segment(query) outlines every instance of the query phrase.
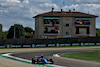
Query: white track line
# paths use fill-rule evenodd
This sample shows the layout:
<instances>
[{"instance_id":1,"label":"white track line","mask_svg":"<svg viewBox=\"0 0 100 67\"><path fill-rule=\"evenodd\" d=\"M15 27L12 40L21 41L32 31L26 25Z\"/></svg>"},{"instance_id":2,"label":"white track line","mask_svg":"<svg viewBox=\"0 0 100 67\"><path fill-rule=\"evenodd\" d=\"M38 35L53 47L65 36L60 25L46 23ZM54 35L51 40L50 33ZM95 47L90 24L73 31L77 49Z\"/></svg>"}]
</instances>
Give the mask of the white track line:
<instances>
[{"instance_id":1,"label":"white track line","mask_svg":"<svg viewBox=\"0 0 100 67\"><path fill-rule=\"evenodd\" d=\"M67 66L63 66L51 64L46 64L47 66L58 67L65 67Z\"/></svg>"},{"instance_id":2,"label":"white track line","mask_svg":"<svg viewBox=\"0 0 100 67\"><path fill-rule=\"evenodd\" d=\"M53 54L54 57L62 57L58 54ZM59 66L62 67L68 67L66 66Z\"/></svg>"},{"instance_id":3,"label":"white track line","mask_svg":"<svg viewBox=\"0 0 100 67\"><path fill-rule=\"evenodd\" d=\"M3 54L3 56L4 56L15 59L28 62L31 62L31 60L28 60L16 57L9 55L13 53L9 53L7 54Z\"/></svg>"},{"instance_id":4,"label":"white track line","mask_svg":"<svg viewBox=\"0 0 100 67\"><path fill-rule=\"evenodd\" d=\"M7 54L3 54L3 56L4 56L15 59L28 62L33 62L30 60L24 59L17 57L16 57L9 55L13 53L9 53ZM44 65L55 67L65 67L67 66L62 66L51 64L46 64Z\"/></svg>"}]
</instances>

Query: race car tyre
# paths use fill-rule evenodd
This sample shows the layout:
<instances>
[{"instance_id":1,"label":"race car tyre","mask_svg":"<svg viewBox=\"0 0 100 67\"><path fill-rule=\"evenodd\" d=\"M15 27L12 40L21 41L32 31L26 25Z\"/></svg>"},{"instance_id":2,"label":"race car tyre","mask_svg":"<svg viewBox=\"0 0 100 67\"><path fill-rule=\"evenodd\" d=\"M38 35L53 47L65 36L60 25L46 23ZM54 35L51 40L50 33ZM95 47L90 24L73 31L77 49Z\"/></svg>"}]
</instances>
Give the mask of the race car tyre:
<instances>
[{"instance_id":1,"label":"race car tyre","mask_svg":"<svg viewBox=\"0 0 100 67\"><path fill-rule=\"evenodd\" d=\"M37 59L37 64L39 64L39 59Z\"/></svg>"},{"instance_id":2,"label":"race car tyre","mask_svg":"<svg viewBox=\"0 0 100 67\"><path fill-rule=\"evenodd\" d=\"M53 60L51 64L54 64L54 62Z\"/></svg>"},{"instance_id":3,"label":"race car tyre","mask_svg":"<svg viewBox=\"0 0 100 67\"><path fill-rule=\"evenodd\" d=\"M50 59L50 63L52 60L53 59Z\"/></svg>"},{"instance_id":4,"label":"race car tyre","mask_svg":"<svg viewBox=\"0 0 100 67\"><path fill-rule=\"evenodd\" d=\"M35 60L36 59L32 58L32 63L35 64Z\"/></svg>"},{"instance_id":5,"label":"race car tyre","mask_svg":"<svg viewBox=\"0 0 100 67\"><path fill-rule=\"evenodd\" d=\"M51 58L50 61L51 62L53 63L50 64L54 64L54 62Z\"/></svg>"}]
</instances>

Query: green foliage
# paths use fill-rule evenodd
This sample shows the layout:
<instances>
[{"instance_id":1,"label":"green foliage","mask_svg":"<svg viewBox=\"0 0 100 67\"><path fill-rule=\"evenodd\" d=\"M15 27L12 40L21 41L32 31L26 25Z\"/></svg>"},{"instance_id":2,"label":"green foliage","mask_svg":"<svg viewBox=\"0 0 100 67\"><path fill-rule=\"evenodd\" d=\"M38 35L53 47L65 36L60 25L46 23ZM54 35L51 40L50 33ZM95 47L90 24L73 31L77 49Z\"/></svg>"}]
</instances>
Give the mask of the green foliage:
<instances>
[{"instance_id":1,"label":"green foliage","mask_svg":"<svg viewBox=\"0 0 100 67\"><path fill-rule=\"evenodd\" d=\"M31 33L27 32L23 33L26 35L24 36L31 36Z\"/></svg>"},{"instance_id":2,"label":"green foliage","mask_svg":"<svg viewBox=\"0 0 100 67\"><path fill-rule=\"evenodd\" d=\"M14 26L11 26L8 32L7 38L9 38L7 39L11 38L9 39L14 38Z\"/></svg>"},{"instance_id":3,"label":"green foliage","mask_svg":"<svg viewBox=\"0 0 100 67\"><path fill-rule=\"evenodd\" d=\"M8 33L7 38L11 39L14 38L14 28L15 30L15 38L24 38L28 36L30 37L32 32L34 35L34 30L33 29L29 27L25 27L25 29L22 25L16 24L14 26L10 26L12 27L10 28Z\"/></svg>"},{"instance_id":4,"label":"green foliage","mask_svg":"<svg viewBox=\"0 0 100 67\"><path fill-rule=\"evenodd\" d=\"M16 32L15 31L16 35L15 37L20 38L25 38L24 33L25 31L23 26L18 24L15 24L15 28Z\"/></svg>"},{"instance_id":5,"label":"green foliage","mask_svg":"<svg viewBox=\"0 0 100 67\"><path fill-rule=\"evenodd\" d=\"M25 32L29 33L33 32L34 35L34 33L33 29L29 27L25 27L24 30L25 28Z\"/></svg>"},{"instance_id":6,"label":"green foliage","mask_svg":"<svg viewBox=\"0 0 100 67\"><path fill-rule=\"evenodd\" d=\"M0 24L0 40L2 37L2 24Z\"/></svg>"},{"instance_id":7,"label":"green foliage","mask_svg":"<svg viewBox=\"0 0 100 67\"><path fill-rule=\"evenodd\" d=\"M100 36L100 29L97 28L96 31L96 36Z\"/></svg>"},{"instance_id":8,"label":"green foliage","mask_svg":"<svg viewBox=\"0 0 100 67\"><path fill-rule=\"evenodd\" d=\"M3 33L2 31L2 39L7 39L8 31L4 31Z\"/></svg>"},{"instance_id":9,"label":"green foliage","mask_svg":"<svg viewBox=\"0 0 100 67\"><path fill-rule=\"evenodd\" d=\"M25 28L25 33L24 33L26 38L30 38L31 34L34 34L34 30L33 29L29 27L25 27L24 30Z\"/></svg>"},{"instance_id":10,"label":"green foliage","mask_svg":"<svg viewBox=\"0 0 100 67\"><path fill-rule=\"evenodd\" d=\"M1 28L2 26L2 24L0 24Z\"/></svg>"},{"instance_id":11,"label":"green foliage","mask_svg":"<svg viewBox=\"0 0 100 67\"><path fill-rule=\"evenodd\" d=\"M15 29L15 38L21 38L19 39L24 38L25 38L24 33L25 31L23 26L19 24L15 24L14 26L10 26L12 27L10 28L8 33L7 38L11 38L9 39L14 38L14 27Z\"/></svg>"}]
</instances>

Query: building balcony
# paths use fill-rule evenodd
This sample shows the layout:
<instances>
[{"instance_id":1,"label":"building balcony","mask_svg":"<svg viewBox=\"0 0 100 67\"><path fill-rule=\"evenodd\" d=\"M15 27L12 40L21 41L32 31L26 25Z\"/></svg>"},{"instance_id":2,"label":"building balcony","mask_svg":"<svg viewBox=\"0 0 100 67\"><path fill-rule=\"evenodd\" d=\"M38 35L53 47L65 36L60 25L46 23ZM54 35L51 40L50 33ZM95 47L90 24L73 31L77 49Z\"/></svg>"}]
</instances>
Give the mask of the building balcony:
<instances>
[{"instance_id":1,"label":"building balcony","mask_svg":"<svg viewBox=\"0 0 100 67\"><path fill-rule=\"evenodd\" d=\"M83 27L89 27L91 25L83 25L77 24L74 26L78 27L80 26Z\"/></svg>"},{"instance_id":2,"label":"building balcony","mask_svg":"<svg viewBox=\"0 0 100 67\"><path fill-rule=\"evenodd\" d=\"M44 24L44 26L48 26L51 27L55 26L59 26L59 24Z\"/></svg>"},{"instance_id":3,"label":"building balcony","mask_svg":"<svg viewBox=\"0 0 100 67\"><path fill-rule=\"evenodd\" d=\"M90 34L76 34L76 36L82 36L82 37L86 36L90 36Z\"/></svg>"},{"instance_id":4,"label":"building balcony","mask_svg":"<svg viewBox=\"0 0 100 67\"><path fill-rule=\"evenodd\" d=\"M59 33L57 32L44 32L44 35L59 35Z\"/></svg>"},{"instance_id":5,"label":"building balcony","mask_svg":"<svg viewBox=\"0 0 100 67\"><path fill-rule=\"evenodd\" d=\"M76 21L75 24L77 26L90 26L90 22L88 21L84 22Z\"/></svg>"}]
</instances>

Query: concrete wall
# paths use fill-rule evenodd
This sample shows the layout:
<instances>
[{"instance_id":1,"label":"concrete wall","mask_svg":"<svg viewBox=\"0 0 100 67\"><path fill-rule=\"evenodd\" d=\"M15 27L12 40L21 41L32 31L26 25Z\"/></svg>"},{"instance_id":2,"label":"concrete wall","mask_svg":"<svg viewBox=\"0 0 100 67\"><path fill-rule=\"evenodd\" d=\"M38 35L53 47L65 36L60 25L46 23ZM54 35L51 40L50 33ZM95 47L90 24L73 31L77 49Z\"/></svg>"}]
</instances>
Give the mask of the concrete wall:
<instances>
[{"instance_id":1,"label":"concrete wall","mask_svg":"<svg viewBox=\"0 0 100 67\"><path fill-rule=\"evenodd\" d=\"M63 17L60 17L59 28L59 37L63 37Z\"/></svg>"},{"instance_id":2,"label":"concrete wall","mask_svg":"<svg viewBox=\"0 0 100 67\"><path fill-rule=\"evenodd\" d=\"M63 30L62 33L63 35L61 36L66 37L73 35L72 31L73 33L72 29L73 31L73 17L63 17L62 20L63 18L62 26ZM66 26L66 24L69 24L69 26ZM69 34L66 34L66 32L69 32Z\"/></svg>"},{"instance_id":3,"label":"concrete wall","mask_svg":"<svg viewBox=\"0 0 100 67\"><path fill-rule=\"evenodd\" d=\"M44 18L45 17L41 16L39 18L39 38L43 38L44 34Z\"/></svg>"},{"instance_id":4,"label":"concrete wall","mask_svg":"<svg viewBox=\"0 0 100 67\"><path fill-rule=\"evenodd\" d=\"M38 38L39 34L39 17L35 17L35 38Z\"/></svg>"},{"instance_id":5,"label":"concrete wall","mask_svg":"<svg viewBox=\"0 0 100 67\"><path fill-rule=\"evenodd\" d=\"M91 21L90 30L90 36L96 36L96 28L95 24L96 22L95 17L92 17Z\"/></svg>"},{"instance_id":6,"label":"concrete wall","mask_svg":"<svg viewBox=\"0 0 100 67\"><path fill-rule=\"evenodd\" d=\"M44 21L43 23L44 18L41 16L39 16L35 18L35 38L42 38L44 34Z\"/></svg>"}]
</instances>

